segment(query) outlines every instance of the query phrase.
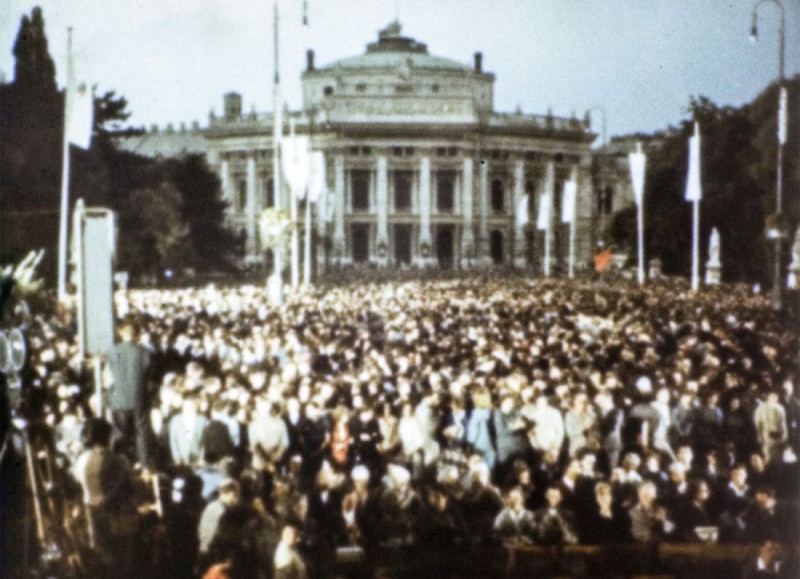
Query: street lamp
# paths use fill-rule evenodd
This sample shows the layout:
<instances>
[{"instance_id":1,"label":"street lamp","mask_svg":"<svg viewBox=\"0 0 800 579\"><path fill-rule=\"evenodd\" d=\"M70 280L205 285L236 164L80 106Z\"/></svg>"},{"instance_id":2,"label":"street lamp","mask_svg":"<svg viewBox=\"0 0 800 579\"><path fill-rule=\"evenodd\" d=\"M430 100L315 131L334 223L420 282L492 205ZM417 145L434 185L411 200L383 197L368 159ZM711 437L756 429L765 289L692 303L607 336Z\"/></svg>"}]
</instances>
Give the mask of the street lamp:
<instances>
[{"instance_id":1,"label":"street lamp","mask_svg":"<svg viewBox=\"0 0 800 579\"><path fill-rule=\"evenodd\" d=\"M782 305L781 259L782 225L782 169L783 147L786 138L787 112L787 100L786 89L784 85L785 53L785 13L783 3L779 0L759 0L754 6L752 14L752 22L750 38L753 43L758 39L758 9L762 4L770 2L778 6L780 10L779 80L778 141L776 179L776 198L775 221L774 226L779 229L768 236L774 240L774 264L772 298L772 304L775 309L780 309Z\"/></svg>"}]
</instances>

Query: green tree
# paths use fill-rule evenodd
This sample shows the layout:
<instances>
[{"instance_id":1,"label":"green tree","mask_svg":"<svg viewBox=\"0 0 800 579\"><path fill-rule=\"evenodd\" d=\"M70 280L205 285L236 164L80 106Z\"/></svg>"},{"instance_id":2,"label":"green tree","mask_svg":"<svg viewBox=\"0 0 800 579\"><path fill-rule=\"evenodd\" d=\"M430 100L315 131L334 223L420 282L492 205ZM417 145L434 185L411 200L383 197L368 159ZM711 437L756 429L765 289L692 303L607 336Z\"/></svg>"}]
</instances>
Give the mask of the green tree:
<instances>
[{"instance_id":1,"label":"green tree","mask_svg":"<svg viewBox=\"0 0 800 579\"><path fill-rule=\"evenodd\" d=\"M165 181L155 187L145 187L132 190L122 203L119 212L119 240L118 263L125 269L141 273L156 273L161 269L177 269L184 265L183 249L186 236L186 228L181 217L182 194L170 183Z\"/></svg>"},{"instance_id":2,"label":"green tree","mask_svg":"<svg viewBox=\"0 0 800 579\"><path fill-rule=\"evenodd\" d=\"M88 205L109 207L118 213L118 267L136 273L153 273L160 267L177 268L191 266L200 271L230 268L241 248L236 239L223 225L225 204L221 199L219 182L200 157L166 161L151 159L116 149L114 139L129 116L127 100L113 91L105 91L95 98L95 124L92 146L88 152L72 146L70 153L70 210L79 197ZM14 82L0 84L0 207L0 263L18 262L32 249L45 248L45 257L39 271L51 286L56 276L61 181L64 114L64 92L57 89L54 65L49 53L42 12L36 7L29 16L22 17L14 49L16 64Z\"/></svg>"},{"instance_id":3,"label":"green tree","mask_svg":"<svg viewBox=\"0 0 800 579\"><path fill-rule=\"evenodd\" d=\"M14 82L0 85L0 189L0 229L3 239L0 249L0 263L18 262L32 249L44 248L46 252L40 271L46 280L53 281L56 267L55 253L58 231L58 210L61 175L61 139L63 123L63 95L57 90L54 65L49 53L42 12L36 7L29 16L23 16L14 46L16 62Z\"/></svg>"},{"instance_id":4,"label":"green tree","mask_svg":"<svg viewBox=\"0 0 800 579\"><path fill-rule=\"evenodd\" d=\"M695 119L700 124L703 197L701 204L701 260L706 261L708 241L712 228L717 228L721 236L721 255L724 279L769 284L772 249L765 236L765 221L775 208L777 86L771 86L752 102L740 108L718 106L705 97L691 98L687 112L689 116L649 155L645 189L646 243L648 258L660 257L665 273L689 275L691 264L691 204L683 199L688 168L688 141ZM790 121L788 141L784 149L784 211L790 232L796 228L800 211L796 192L800 189L799 162L800 123ZM636 220L629 211L618 214L612 226L615 242L623 244L635 238ZM800 76L787 81L790 113L800 109Z\"/></svg>"},{"instance_id":5,"label":"green tree","mask_svg":"<svg viewBox=\"0 0 800 579\"><path fill-rule=\"evenodd\" d=\"M242 254L242 245L239 238L229 229L224 226L224 214L227 204L222 198L220 181L217 176L208 166L204 157L196 154L168 161L168 169L171 180L180 192L182 197L182 217L188 228L188 234L186 252L187 264L199 272L233 269L235 260Z\"/></svg>"}]
</instances>

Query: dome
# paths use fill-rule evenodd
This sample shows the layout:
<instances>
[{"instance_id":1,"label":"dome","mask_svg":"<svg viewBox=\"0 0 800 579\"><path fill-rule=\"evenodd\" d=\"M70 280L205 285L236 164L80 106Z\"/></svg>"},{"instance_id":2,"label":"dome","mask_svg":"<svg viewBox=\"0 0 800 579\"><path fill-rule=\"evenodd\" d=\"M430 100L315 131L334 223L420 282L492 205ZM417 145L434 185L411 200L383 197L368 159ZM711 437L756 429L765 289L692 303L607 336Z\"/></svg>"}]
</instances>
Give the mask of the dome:
<instances>
[{"instance_id":1,"label":"dome","mask_svg":"<svg viewBox=\"0 0 800 579\"><path fill-rule=\"evenodd\" d=\"M368 44L366 54L359 55L338 60L320 70L345 69L395 69L405 65L415 69L444 70L470 72L472 68L457 61L428 54L426 45L415 40L401 35L401 26L399 22L395 21L379 32L379 41Z\"/></svg>"}]
</instances>

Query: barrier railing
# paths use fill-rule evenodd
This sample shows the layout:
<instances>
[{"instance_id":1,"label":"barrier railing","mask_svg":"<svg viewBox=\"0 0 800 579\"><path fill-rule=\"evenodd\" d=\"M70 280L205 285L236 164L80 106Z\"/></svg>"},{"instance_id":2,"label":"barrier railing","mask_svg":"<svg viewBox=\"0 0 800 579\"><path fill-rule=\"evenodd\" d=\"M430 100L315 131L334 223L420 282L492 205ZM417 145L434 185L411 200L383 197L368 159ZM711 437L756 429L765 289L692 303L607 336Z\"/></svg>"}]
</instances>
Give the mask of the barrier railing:
<instances>
[{"instance_id":1,"label":"barrier railing","mask_svg":"<svg viewBox=\"0 0 800 579\"><path fill-rule=\"evenodd\" d=\"M380 549L369 557L365 565L371 567L371 575L385 579L399 579L408 577L511 578L536 577L572 577L655 576L665 578L676 577L739 577L744 567L757 556L759 545L677 544L665 543L652 545L628 544L555 547L537 546L484 546L462 545L446 549L434 549L423 547L396 549Z\"/></svg>"}]
</instances>

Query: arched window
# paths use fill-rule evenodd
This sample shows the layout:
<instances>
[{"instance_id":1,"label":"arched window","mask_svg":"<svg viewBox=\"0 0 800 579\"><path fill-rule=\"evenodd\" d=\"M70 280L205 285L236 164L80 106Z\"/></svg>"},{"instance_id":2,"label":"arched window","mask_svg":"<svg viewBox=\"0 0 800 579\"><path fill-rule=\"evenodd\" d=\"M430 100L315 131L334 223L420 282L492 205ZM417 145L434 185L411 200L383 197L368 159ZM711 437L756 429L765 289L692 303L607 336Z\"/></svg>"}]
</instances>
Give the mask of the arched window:
<instances>
[{"instance_id":1,"label":"arched window","mask_svg":"<svg viewBox=\"0 0 800 579\"><path fill-rule=\"evenodd\" d=\"M491 204L493 211L500 212L504 211L505 199L504 185L502 179L494 179L491 184Z\"/></svg>"}]
</instances>

